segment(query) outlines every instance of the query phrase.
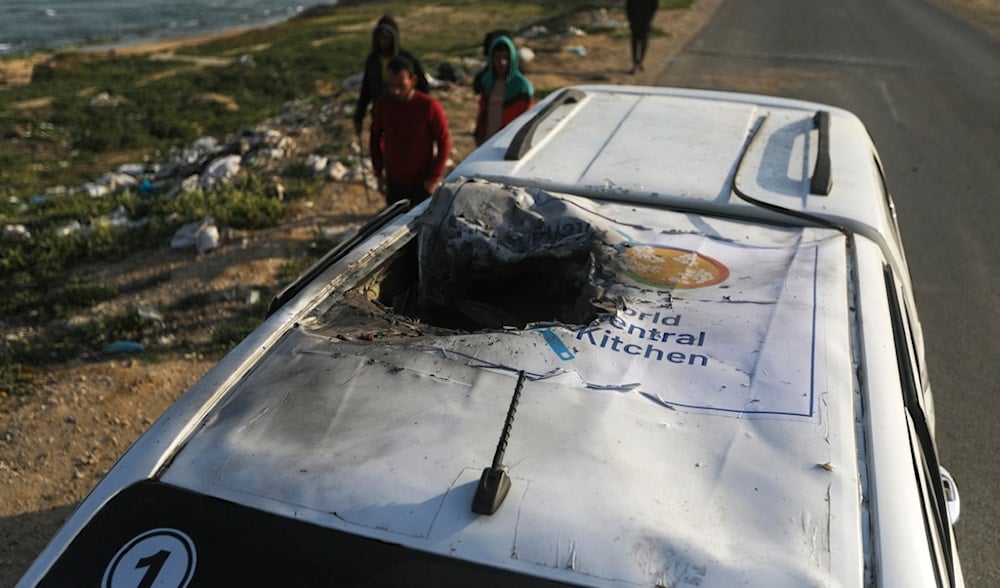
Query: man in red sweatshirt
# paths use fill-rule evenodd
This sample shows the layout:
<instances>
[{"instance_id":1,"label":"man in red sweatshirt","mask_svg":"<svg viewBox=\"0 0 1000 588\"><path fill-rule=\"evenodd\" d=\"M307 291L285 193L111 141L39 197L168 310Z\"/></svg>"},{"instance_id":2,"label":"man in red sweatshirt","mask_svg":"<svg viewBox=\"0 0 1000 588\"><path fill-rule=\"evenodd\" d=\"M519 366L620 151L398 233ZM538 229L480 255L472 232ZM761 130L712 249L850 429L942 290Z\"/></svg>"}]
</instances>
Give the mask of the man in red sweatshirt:
<instances>
[{"instance_id":1,"label":"man in red sweatshirt","mask_svg":"<svg viewBox=\"0 0 1000 588\"><path fill-rule=\"evenodd\" d=\"M388 62L387 92L376 99L373 111L370 138L370 152L380 191L385 195L387 203L391 204L405 198L415 204L429 197L442 177L451 148L448 124L441 104L435 99L416 89L417 83L416 68L412 61L399 55Z\"/></svg>"}]
</instances>

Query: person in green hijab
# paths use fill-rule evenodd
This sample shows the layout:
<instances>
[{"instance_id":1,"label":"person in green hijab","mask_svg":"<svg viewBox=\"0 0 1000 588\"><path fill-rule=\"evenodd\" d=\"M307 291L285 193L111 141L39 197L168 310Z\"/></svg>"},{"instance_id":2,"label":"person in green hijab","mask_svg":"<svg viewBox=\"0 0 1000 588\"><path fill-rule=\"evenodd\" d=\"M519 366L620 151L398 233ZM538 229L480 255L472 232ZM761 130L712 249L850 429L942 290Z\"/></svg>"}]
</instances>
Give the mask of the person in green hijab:
<instances>
[{"instance_id":1,"label":"person in green hijab","mask_svg":"<svg viewBox=\"0 0 1000 588\"><path fill-rule=\"evenodd\" d=\"M481 78L482 89L479 94L479 105L474 133L476 144L480 145L505 126L534 105L534 90L532 84L520 70L518 64L518 55L513 41L507 36L496 37L490 46L487 68Z\"/></svg>"}]
</instances>

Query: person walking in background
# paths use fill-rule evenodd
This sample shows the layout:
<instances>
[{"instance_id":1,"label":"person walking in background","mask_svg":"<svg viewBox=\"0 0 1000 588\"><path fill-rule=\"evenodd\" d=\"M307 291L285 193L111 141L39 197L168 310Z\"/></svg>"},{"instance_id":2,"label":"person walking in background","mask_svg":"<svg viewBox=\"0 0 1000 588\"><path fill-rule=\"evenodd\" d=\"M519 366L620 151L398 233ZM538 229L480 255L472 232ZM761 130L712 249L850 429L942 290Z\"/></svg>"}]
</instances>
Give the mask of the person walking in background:
<instances>
[{"instance_id":1,"label":"person walking in background","mask_svg":"<svg viewBox=\"0 0 1000 588\"><path fill-rule=\"evenodd\" d=\"M518 55L513 42L509 37L501 35L495 38L490 47L488 65L480 80L481 86L474 136L477 146L481 144L528 109L534 104L534 90L532 84L520 71L518 65Z\"/></svg>"},{"instance_id":2,"label":"person walking in background","mask_svg":"<svg viewBox=\"0 0 1000 588\"><path fill-rule=\"evenodd\" d=\"M376 99L373 109L370 138L370 153L380 192L385 195L388 205L406 198L415 204L429 197L442 177L451 148L448 123L441 103L418 89L418 76L415 64L406 57L396 56L387 63L387 91Z\"/></svg>"},{"instance_id":3,"label":"person walking in background","mask_svg":"<svg viewBox=\"0 0 1000 588\"><path fill-rule=\"evenodd\" d=\"M417 89L425 93L429 93L429 85L423 69L418 59L410 52L401 47L399 28L395 20L389 15L384 15L378 22L372 32L372 41L371 50L366 59L360 91L354 115L354 125L356 134L360 136L369 105L385 91L386 87L388 62L394 57L403 56L411 61L417 76Z\"/></svg>"},{"instance_id":4,"label":"person walking in background","mask_svg":"<svg viewBox=\"0 0 1000 588\"><path fill-rule=\"evenodd\" d=\"M659 0L626 0L626 12L631 34L632 69L628 73L633 74L643 71L643 63L648 46L648 39L652 21L659 4Z\"/></svg>"}]
</instances>

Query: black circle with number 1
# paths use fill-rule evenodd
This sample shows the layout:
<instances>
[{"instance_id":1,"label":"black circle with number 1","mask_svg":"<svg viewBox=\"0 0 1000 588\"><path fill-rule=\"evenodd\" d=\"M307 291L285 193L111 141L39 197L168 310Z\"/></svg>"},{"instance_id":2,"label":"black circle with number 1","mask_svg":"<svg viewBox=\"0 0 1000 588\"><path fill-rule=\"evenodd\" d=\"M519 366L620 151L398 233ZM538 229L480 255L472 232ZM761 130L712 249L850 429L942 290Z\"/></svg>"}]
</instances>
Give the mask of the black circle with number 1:
<instances>
[{"instance_id":1,"label":"black circle with number 1","mask_svg":"<svg viewBox=\"0 0 1000 588\"><path fill-rule=\"evenodd\" d=\"M106 569L102 582L102 588L138 588L167 587L185 588L190 582L194 573L196 562L196 553L194 544L190 537L177 529L159 528L142 533L125 544L116 554Z\"/></svg>"}]
</instances>

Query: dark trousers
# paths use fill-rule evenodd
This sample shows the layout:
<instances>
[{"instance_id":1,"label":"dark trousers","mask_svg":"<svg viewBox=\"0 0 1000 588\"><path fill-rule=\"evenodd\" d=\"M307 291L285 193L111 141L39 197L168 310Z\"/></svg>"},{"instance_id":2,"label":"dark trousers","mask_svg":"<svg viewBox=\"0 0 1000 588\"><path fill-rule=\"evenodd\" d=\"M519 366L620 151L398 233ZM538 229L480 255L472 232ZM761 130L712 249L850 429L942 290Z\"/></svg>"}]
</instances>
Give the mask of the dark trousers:
<instances>
[{"instance_id":1,"label":"dark trousers","mask_svg":"<svg viewBox=\"0 0 1000 588\"><path fill-rule=\"evenodd\" d=\"M387 204L392 204L404 199L409 199L412 205L416 205L429 197L430 193L424 188L423 182L411 183L401 183L390 180L387 183L387 189L386 198Z\"/></svg>"},{"instance_id":2,"label":"dark trousers","mask_svg":"<svg viewBox=\"0 0 1000 588\"><path fill-rule=\"evenodd\" d=\"M641 65L644 59L648 45L649 28L642 30L633 29L631 32L631 48L633 65Z\"/></svg>"}]
</instances>

